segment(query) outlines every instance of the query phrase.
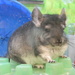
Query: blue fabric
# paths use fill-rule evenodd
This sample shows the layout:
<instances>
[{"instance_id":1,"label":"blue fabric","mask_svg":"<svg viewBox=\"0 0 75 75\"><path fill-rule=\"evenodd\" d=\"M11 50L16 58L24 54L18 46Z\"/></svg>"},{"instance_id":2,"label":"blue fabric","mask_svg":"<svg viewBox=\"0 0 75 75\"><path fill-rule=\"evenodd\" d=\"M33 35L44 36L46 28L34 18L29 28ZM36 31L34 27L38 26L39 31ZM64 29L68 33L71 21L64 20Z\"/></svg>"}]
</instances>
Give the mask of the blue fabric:
<instances>
[{"instance_id":1,"label":"blue fabric","mask_svg":"<svg viewBox=\"0 0 75 75\"><path fill-rule=\"evenodd\" d=\"M15 0L0 0L0 56L6 56L7 52L8 41L13 32L19 27L25 23L31 20L31 12L24 6L20 3Z\"/></svg>"}]
</instances>

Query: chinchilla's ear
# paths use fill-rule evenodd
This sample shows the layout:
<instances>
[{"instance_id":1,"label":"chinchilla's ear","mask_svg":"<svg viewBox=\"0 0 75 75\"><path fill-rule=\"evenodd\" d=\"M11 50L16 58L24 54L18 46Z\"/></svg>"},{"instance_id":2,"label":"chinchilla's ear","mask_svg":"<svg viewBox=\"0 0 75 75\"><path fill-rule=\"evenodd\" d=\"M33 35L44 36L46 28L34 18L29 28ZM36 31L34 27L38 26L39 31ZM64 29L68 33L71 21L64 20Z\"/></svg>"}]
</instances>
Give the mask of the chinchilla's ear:
<instances>
[{"instance_id":1,"label":"chinchilla's ear","mask_svg":"<svg viewBox=\"0 0 75 75\"><path fill-rule=\"evenodd\" d=\"M43 19L43 16L39 9L36 7L35 7L32 12L32 22L34 23L36 27L40 27L41 23Z\"/></svg>"},{"instance_id":2,"label":"chinchilla's ear","mask_svg":"<svg viewBox=\"0 0 75 75\"><path fill-rule=\"evenodd\" d=\"M60 18L65 21L66 21L66 12L64 8L63 8L60 15L59 14L59 18Z\"/></svg>"},{"instance_id":3,"label":"chinchilla's ear","mask_svg":"<svg viewBox=\"0 0 75 75\"><path fill-rule=\"evenodd\" d=\"M62 22L61 23L62 28L64 29L66 26L66 13L64 8L63 8L60 15L59 14L59 18L60 18Z\"/></svg>"}]
</instances>

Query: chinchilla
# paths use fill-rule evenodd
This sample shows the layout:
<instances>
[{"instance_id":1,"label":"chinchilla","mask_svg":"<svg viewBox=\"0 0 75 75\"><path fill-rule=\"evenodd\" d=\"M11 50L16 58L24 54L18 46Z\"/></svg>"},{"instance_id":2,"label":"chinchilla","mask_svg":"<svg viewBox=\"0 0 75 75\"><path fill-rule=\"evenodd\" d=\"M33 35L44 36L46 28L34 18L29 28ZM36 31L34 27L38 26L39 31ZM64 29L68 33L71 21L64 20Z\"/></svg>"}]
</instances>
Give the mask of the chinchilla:
<instances>
[{"instance_id":1,"label":"chinchilla","mask_svg":"<svg viewBox=\"0 0 75 75\"><path fill-rule=\"evenodd\" d=\"M64 30L66 26L66 14L65 9L62 9L60 14L42 14L38 8L37 7L33 9L32 14L32 21L29 22L23 25L16 30L10 38L8 48L9 58L13 60L22 64L31 64L33 65L44 64L48 62L53 62L53 58L54 59L60 56L64 56L63 55L66 50L68 46L67 41L68 43L68 40L65 33L64 34Z\"/></svg>"}]
</instances>

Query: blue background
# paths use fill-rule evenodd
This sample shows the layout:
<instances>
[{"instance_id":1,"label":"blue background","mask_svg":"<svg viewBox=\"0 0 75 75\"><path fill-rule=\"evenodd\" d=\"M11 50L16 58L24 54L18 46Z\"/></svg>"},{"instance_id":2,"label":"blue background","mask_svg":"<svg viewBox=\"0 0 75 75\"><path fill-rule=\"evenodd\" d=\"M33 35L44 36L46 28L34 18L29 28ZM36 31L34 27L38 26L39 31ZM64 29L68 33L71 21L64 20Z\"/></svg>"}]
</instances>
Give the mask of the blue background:
<instances>
[{"instance_id":1,"label":"blue background","mask_svg":"<svg viewBox=\"0 0 75 75\"><path fill-rule=\"evenodd\" d=\"M13 32L19 27L25 23L31 20L31 12L24 6L20 3L15 0L0 0L0 56L6 56L7 52L8 41Z\"/></svg>"}]
</instances>

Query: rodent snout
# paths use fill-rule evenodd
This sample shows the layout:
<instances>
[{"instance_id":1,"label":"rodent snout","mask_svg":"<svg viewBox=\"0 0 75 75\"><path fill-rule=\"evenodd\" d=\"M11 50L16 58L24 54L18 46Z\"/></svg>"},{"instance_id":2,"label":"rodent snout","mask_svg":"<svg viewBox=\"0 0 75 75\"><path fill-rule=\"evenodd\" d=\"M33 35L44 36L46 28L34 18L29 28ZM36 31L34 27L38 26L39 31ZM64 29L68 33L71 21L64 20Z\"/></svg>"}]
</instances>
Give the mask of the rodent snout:
<instances>
[{"instance_id":1,"label":"rodent snout","mask_svg":"<svg viewBox=\"0 0 75 75\"><path fill-rule=\"evenodd\" d=\"M50 42L52 46L61 46L66 43L67 39L66 41L66 38L62 38L56 39L57 38L54 38L50 39Z\"/></svg>"},{"instance_id":2,"label":"rodent snout","mask_svg":"<svg viewBox=\"0 0 75 75\"><path fill-rule=\"evenodd\" d=\"M61 45L62 43L62 39L56 39L55 42L56 45Z\"/></svg>"}]
</instances>

